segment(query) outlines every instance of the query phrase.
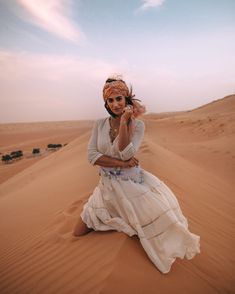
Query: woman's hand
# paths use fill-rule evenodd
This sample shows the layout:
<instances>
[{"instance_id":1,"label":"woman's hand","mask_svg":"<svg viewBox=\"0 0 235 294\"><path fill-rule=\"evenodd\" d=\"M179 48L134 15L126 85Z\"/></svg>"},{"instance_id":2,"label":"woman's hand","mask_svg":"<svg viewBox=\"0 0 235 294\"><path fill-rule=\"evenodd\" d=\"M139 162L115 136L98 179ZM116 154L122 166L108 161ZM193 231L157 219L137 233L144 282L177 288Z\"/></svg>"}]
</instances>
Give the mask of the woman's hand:
<instances>
[{"instance_id":1,"label":"woman's hand","mask_svg":"<svg viewBox=\"0 0 235 294\"><path fill-rule=\"evenodd\" d=\"M137 158L133 157L131 159L124 161L123 162L123 166L121 167L126 168L130 168L136 166L140 165L139 164L139 160Z\"/></svg>"},{"instance_id":2,"label":"woman's hand","mask_svg":"<svg viewBox=\"0 0 235 294\"><path fill-rule=\"evenodd\" d=\"M123 113L121 117L121 120L126 120L127 122L129 118L131 118L134 112L133 111L133 107L132 105L128 105L123 109Z\"/></svg>"}]
</instances>

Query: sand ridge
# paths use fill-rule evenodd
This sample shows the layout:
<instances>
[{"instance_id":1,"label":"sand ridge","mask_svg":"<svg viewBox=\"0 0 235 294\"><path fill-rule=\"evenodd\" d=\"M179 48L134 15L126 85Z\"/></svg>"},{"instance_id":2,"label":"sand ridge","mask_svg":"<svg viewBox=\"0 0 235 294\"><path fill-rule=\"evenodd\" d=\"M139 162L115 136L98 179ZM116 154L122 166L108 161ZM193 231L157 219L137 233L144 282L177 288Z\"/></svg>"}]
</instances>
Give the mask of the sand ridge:
<instances>
[{"instance_id":1,"label":"sand ridge","mask_svg":"<svg viewBox=\"0 0 235 294\"><path fill-rule=\"evenodd\" d=\"M157 176L169 186L176 195L184 214L188 218L190 230L201 236L201 254L189 261L177 259L168 275L161 274L147 257L136 236L131 238L123 233L114 231L102 232L92 232L87 235L76 238L71 236L71 232L84 204L98 183L99 177L97 168L88 164L86 150L92 123L88 122L82 123L80 127L78 122L68 126L61 123L57 139L68 141L68 145L39 159L28 166L22 164L15 173L20 161L11 164L8 178L4 178L4 171L10 167L1 165L1 175L4 179L0 187L0 230L2 235L0 249L0 293L173 293L232 293L234 289L234 262L233 245L234 185L233 181L235 157L234 149L235 121L235 95L205 105L192 111L171 114L143 116L146 126L145 137L137 156L143 168ZM25 124L22 130L18 125L13 128L18 137L13 143L8 136L12 130L1 128L5 135L1 147L4 151L22 142L22 148L31 148L37 140L45 144L48 138L53 140L53 132L46 128L42 130L31 140L29 132L33 133L33 127Z\"/></svg>"}]
</instances>

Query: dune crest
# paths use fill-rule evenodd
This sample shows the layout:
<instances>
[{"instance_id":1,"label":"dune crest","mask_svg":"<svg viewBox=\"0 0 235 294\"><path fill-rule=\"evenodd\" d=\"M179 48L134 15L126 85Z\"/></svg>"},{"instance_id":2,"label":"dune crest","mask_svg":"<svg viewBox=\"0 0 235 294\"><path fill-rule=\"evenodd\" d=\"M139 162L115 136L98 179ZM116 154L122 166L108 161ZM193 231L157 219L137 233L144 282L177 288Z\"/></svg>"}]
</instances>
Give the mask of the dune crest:
<instances>
[{"instance_id":1,"label":"dune crest","mask_svg":"<svg viewBox=\"0 0 235 294\"><path fill-rule=\"evenodd\" d=\"M60 124L60 133L58 138L68 140L69 144L58 151L54 152L30 165L19 168L15 165L16 172L9 172L9 177L3 181L0 187L0 230L2 235L0 249L1 270L0 281L0 293L157 293L230 293L234 291L233 235L232 222L233 223L235 154L234 142L235 128L235 94L190 111L162 115L154 114L143 116L146 126L145 137L137 156L143 168L154 174L167 184L176 195L184 214L189 222L189 228L201 237L201 254L189 261L177 259L168 275L162 275L151 262L141 246L137 237L131 237L116 231L99 232L93 231L84 236L72 237L72 231L84 204L98 183L99 177L97 169L88 163L86 151L91 125L73 126ZM13 128L18 137L18 142L24 144L19 138L29 138L22 147L32 146L37 140L45 142L51 135L45 128L35 135L32 143L28 134L26 125L22 131L18 125ZM4 151L11 146L17 146L17 140L11 141L5 128L5 140ZM1 165L1 174L9 167Z\"/></svg>"}]
</instances>

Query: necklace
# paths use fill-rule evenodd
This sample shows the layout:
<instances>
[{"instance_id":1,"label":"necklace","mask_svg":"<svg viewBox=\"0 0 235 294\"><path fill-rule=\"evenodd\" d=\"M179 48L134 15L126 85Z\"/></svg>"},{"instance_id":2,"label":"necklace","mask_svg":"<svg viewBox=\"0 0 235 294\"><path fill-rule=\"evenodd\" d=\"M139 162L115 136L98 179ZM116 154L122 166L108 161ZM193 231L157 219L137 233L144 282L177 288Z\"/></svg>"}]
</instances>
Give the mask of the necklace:
<instances>
[{"instance_id":1,"label":"necklace","mask_svg":"<svg viewBox=\"0 0 235 294\"><path fill-rule=\"evenodd\" d=\"M114 140L118 134L119 125L118 127L113 127L111 121L112 123L111 116L109 119L110 125L110 129L109 133L112 144Z\"/></svg>"}]
</instances>

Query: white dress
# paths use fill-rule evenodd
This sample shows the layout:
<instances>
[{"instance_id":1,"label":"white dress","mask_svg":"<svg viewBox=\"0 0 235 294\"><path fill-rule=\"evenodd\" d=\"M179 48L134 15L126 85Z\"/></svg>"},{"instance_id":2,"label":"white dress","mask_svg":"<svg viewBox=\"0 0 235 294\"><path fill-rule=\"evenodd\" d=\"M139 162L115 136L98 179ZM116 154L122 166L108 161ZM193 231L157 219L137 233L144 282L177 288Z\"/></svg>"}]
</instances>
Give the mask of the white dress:
<instances>
[{"instance_id":1,"label":"white dress","mask_svg":"<svg viewBox=\"0 0 235 294\"><path fill-rule=\"evenodd\" d=\"M155 176L138 166L132 168L120 169L100 167L99 169L100 179L92 194L84 205L81 213L81 217L88 227L98 231L114 230L128 234L130 236L137 235L144 249L151 260L158 269L163 273L168 273L176 257L190 259L200 252L200 237L192 233L188 230L188 223L181 210L178 202L174 194L165 183ZM145 126L143 121L135 119L135 129L130 144L122 151L118 151L118 135L112 144L109 135L110 125L108 117L101 119L97 120L94 124L88 146L88 160L93 165L100 156L105 155L124 160L126 160L134 156L140 145L144 135Z\"/></svg>"}]
</instances>

